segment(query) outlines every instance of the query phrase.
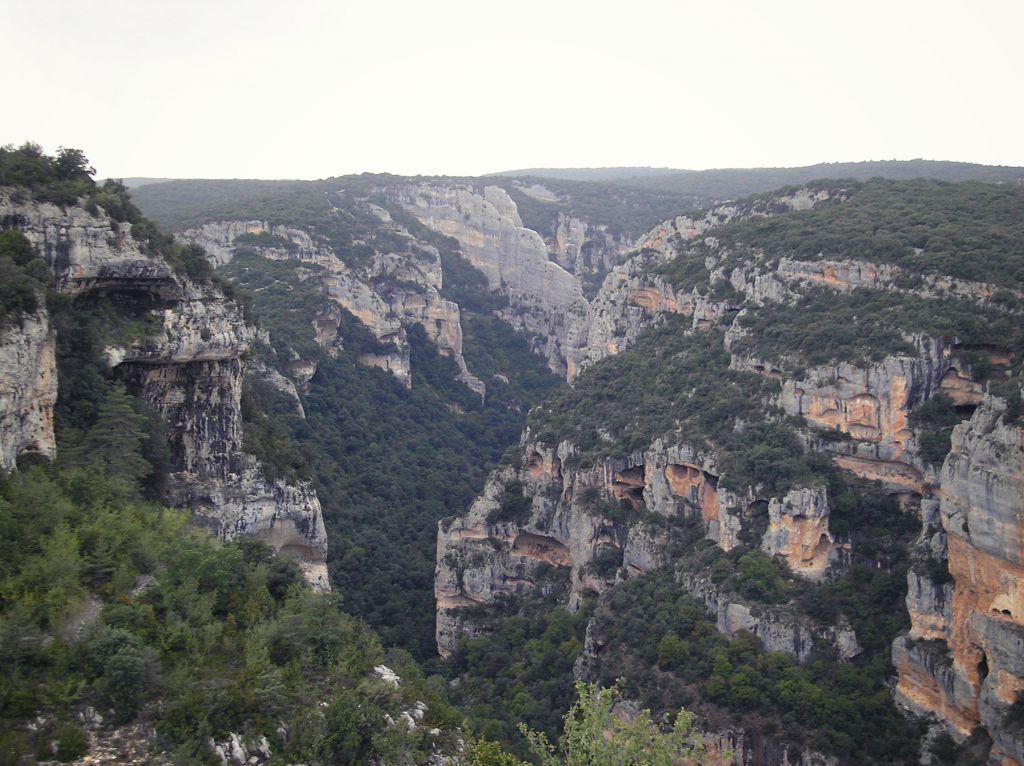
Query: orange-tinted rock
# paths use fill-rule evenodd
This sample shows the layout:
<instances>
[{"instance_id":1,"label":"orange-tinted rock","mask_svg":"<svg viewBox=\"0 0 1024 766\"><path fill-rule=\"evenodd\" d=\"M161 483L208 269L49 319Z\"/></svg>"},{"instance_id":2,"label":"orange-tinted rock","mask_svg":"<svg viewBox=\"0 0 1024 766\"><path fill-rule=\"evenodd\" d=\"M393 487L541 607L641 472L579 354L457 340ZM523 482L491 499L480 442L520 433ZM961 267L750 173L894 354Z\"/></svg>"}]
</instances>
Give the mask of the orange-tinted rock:
<instances>
[{"instance_id":1,"label":"orange-tinted rock","mask_svg":"<svg viewBox=\"0 0 1024 766\"><path fill-rule=\"evenodd\" d=\"M523 533L517 535L512 545L513 554L539 560L555 566L569 566L573 562L568 548L560 542L552 537L539 535L531 533Z\"/></svg>"},{"instance_id":2,"label":"orange-tinted rock","mask_svg":"<svg viewBox=\"0 0 1024 766\"><path fill-rule=\"evenodd\" d=\"M898 702L918 713L937 715L962 736L966 736L979 722L976 696L973 690L952 666L943 640L924 641L913 637L902 637L895 642L893 650L893 660L899 679L895 692Z\"/></svg>"},{"instance_id":3,"label":"orange-tinted rock","mask_svg":"<svg viewBox=\"0 0 1024 766\"><path fill-rule=\"evenodd\" d=\"M815 385L809 381L796 382L788 381L783 386L783 403L788 412L800 415L810 422L823 428L848 433L853 439L885 445L889 450L889 457L898 460L912 434L908 425L908 412L915 402L924 396L922 388L923 380L910 380L905 371L895 371L891 376L872 369L864 370L843 364L843 374L837 374L832 382Z\"/></svg>"},{"instance_id":4,"label":"orange-tinted rock","mask_svg":"<svg viewBox=\"0 0 1024 766\"><path fill-rule=\"evenodd\" d=\"M947 396L958 406L977 406L983 400L983 393L981 384L974 382L969 376L965 375L955 368L950 368L942 378L939 387L939 391Z\"/></svg>"},{"instance_id":5,"label":"orange-tinted rock","mask_svg":"<svg viewBox=\"0 0 1024 766\"><path fill-rule=\"evenodd\" d=\"M881 460L851 455L838 455L835 459L839 466L859 477L871 481L880 481L886 484L898 486L920 494L925 491L925 480L923 475L917 468L901 462Z\"/></svg>"},{"instance_id":6,"label":"orange-tinted rock","mask_svg":"<svg viewBox=\"0 0 1024 766\"><path fill-rule=\"evenodd\" d=\"M977 723L986 728L994 741L991 763L1024 763L1024 736L1003 724L1010 706L1024 689L1024 429L1004 423L1005 402L986 396L970 421L954 428L951 451L942 468L940 497L941 523L945 534L947 566L953 582L947 605L942 604L950 587L913 581L908 603L912 616L912 632L894 644L893 658L900 673L897 697L917 710L936 713L963 736ZM948 658L930 661L926 651L941 645L949 650Z\"/></svg>"},{"instance_id":7,"label":"orange-tinted rock","mask_svg":"<svg viewBox=\"0 0 1024 766\"><path fill-rule=\"evenodd\" d=\"M644 465L624 469L614 474L610 488L614 497L619 500L627 500L637 508L643 501L643 494L646 483Z\"/></svg>"},{"instance_id":8,"label":"orange-tinted rock","mask_svg":"<svg viewBox=\"0 0 1024 766\"><path fill-rule=\"evenodd\" d=\"M665 477L673 494L691 502L700 508L702 517L706 524L719 519L720 508L717 487L717 480L696 466L688 464L670 464L664 470Z\"/></svg>"},{"instance_id":9,"label":"orange-tinted rock","mask_svg":"<svg viewBox=\"0 0 1024 766\"><path fill-rule=\"evenodd\" d=\"M771 555L784 558L792 571L810 579L820 579L824 576L834 555L833 541L829 528L829 511L827 494L824 488L801 488L789 491L783 499L772 498L769 504L769 526L762 540L762 549Z\"/></svg>"}]
</instances>

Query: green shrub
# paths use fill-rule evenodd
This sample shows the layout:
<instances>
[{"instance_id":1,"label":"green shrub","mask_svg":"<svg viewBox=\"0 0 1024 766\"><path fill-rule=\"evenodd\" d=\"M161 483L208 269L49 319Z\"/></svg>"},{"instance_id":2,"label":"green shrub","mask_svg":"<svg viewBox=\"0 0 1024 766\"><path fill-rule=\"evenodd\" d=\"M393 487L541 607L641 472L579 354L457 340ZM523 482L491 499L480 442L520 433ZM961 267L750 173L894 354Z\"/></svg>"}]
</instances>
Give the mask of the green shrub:
<instances>
[{"instance_id":1,"label":"green shrub","mask_svg":"<svg viewBox=\"0 0 1024 766\"><path fill-rule=\"evenodd\" d=\"M530 498L525 496L523 484L518 480L512 480L506 484L499 496L499 506L487 515L487 524L508 523L525 523L529 518L532 507L532 502Z\"/></svg>"},{"instance_id":2,"label":"green shrub","mask_svg":"<svg viewBox=\"0 0 1024 766\"><path fill-rule=\"evenodd\" d=\"M88 736L80 726L70 721L65 721L58 724L53 734L57 744L55 754L58 761L63 762L75 761L85 755L89 749Z\"/></svg>"}]
</instances>

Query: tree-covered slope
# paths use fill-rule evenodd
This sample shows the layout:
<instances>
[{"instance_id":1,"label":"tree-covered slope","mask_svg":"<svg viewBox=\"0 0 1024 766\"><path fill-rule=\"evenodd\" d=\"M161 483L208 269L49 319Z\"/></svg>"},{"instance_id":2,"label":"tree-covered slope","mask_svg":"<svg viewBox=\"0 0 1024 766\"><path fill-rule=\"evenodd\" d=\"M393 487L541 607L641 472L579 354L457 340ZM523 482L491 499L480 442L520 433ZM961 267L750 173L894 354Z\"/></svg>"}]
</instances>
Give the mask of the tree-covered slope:
<instances>
[{"instance_id":1,"label":"tree-covered slope","mask_svg":"<svg viewBox=\"0 0 1024 766\"><path fill-rule=\"evenodd\" d=\"M143 397L130 394L117 356L152 347L168 316L184 321L169 291L180 284L158 271L163 297L120 287L109 267L103 289L62 290L53 273L62 263L27 237L37 233L25 216L5 218L0 264L25 276L4 308L2 438L10 439L12 418L25 416L10 410L15 364L39 364L40 375L54 383L54 401L30 400L29 411L50 407L57 446L45 457L34 444L0 480L0 762L10 764L91 759L180 764L218 763L231 750L248 752L262 762L369 763L371 759L420 763L439 751L457 751L456 717L437 681L429 682L406 652L386 649L367 623L340 610L342 598L310 590L297 561L248 536L227 543L191 523L188 510L162 508L173 466L168 424ZM110 231L139 236L156 266L169 261L191 285L212 275L202 251L176 243L139 215L118 185L94 186L83 157L72 149L53 159L28 146L0 152L6 194L55 216L97 220L92 208L118 212ZM22 352L33 326L47 327L40 362ZM209 292L204 311L213 311L224 294ZM220 397L231 398L225 380L211 382ZM205 403L194 400L184 416L196 418ZM414 713L417 725L386 725Z\"/></svg>"},{"instance_id":2,"label":"tree-covered slope","mask_svg":"<svg viewBox=\"0 0 1024 766\"><path fill-rule=\"evenodd\" d=\"M932 179L956 182L970 180L991 183L1020 184L1024 178L1024 167L992 166L969 163L916 159L906 160L822 163L803 167L783 168L730 168L695 171L663 168L533 169L506 171L498 175L516 177L609 183L638 189L690 195L707 199L734 199L765 192L784 186L804 184L823 178L847 178L864 181L877 177L895 180Z\"/></svg>"}]
</instances>

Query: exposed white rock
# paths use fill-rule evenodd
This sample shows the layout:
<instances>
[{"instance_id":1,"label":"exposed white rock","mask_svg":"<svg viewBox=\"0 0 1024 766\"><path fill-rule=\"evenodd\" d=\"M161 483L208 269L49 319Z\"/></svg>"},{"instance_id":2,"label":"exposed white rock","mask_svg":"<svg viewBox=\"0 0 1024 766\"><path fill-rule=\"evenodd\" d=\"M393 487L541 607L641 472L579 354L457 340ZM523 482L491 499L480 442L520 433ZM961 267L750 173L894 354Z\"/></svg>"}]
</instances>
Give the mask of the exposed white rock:
<instances>
[{"instance_id":1,"label":"exposed white rock","mask_svg":"<svg viewBox=\"0 0 1024 766\"><path fill-rule=\"evenodd\" d=\"M396 201L425 225L458 241L466 258L487 277L491 289L500 291L509 298L509 309L502 314L512 325L530 337L534 348L544 355L553 371L565 374L568 355L567 336L574 321L585 316L587 303L583 295L580 279L549 259L547 247L537 232L524 228L514 202L502 188L486 186L481 195L468 185L444 184L421 184L416 186L396 187L390 190Z\"/></svg>"},{"instance_id":2,"label":"exposed white rock","mask_svg":"<svg viewBox=\"0 0 1024 766\"><path fill-rule=\"evenodd\" d=\"M401 680L399 676L391 669L387 666L382 664L374 667L373 671L382 681L395 688L400 686Z\"/></svg>"},{"instance_id":3,"label":"exposed white rock","mask_svg":"<svg viewBox=\"0 0 1024 766\"><path fill-rule=\"evenodd\" d=\"M21 192L5 187L0 189L0 217L10 222L28 238L40 256L44 258L53 270L58 288L64 293L73 294L100 287L112 286L145 290L158 294L166 289L174 290L171 270L161 257L143 252L139 242L132 237L130 224L115 222L99 207L93 213L80 205L58 206L51 203L20 199Z\"/></svg>"}]
</instances>

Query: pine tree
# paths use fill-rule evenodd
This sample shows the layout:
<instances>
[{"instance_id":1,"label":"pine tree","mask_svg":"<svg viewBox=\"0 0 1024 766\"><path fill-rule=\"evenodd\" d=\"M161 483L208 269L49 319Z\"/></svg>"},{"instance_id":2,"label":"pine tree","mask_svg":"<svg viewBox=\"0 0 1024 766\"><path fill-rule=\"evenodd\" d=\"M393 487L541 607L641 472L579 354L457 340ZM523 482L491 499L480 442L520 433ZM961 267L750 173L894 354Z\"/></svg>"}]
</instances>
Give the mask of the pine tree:
<instances>
[{"instance_id":1,"label":"pine tree","mask_svg":"<svg viewBox=\"0 0 1024 766\"><path fill-rule=\"evenodd\" d=\"M132 493L136 493L140 482L151 472L152 467L143 456L143 445L148 436L145 416L138 414L133 407L132 400L123 387L113 387L100 407L95 424L87 431L79 453L72 458L74 462L98 466L105 475L120 482Z\"/></svg>"}]
</instances>

